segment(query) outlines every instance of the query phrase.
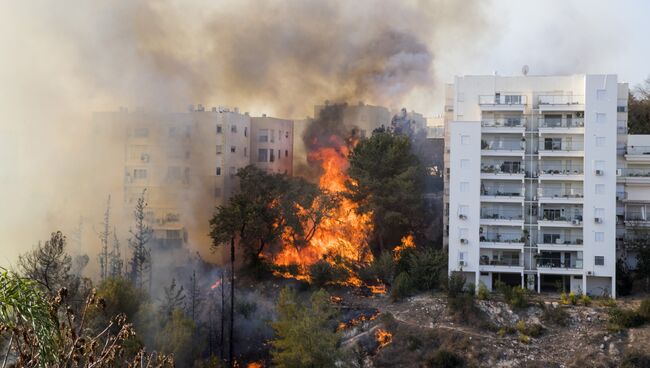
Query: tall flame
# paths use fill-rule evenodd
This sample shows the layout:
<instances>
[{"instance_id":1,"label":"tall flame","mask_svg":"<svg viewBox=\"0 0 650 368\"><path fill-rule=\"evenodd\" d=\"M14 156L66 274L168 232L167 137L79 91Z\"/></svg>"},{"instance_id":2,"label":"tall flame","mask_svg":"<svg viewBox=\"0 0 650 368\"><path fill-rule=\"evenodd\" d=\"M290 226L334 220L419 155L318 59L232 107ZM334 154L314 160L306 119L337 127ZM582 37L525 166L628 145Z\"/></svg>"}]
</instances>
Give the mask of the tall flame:
<instances>
[{"instance_id":1,"label":"tall flame","mask_svg":"<svg viewBox=\"0 0 650 368\"><path fill-rule=\"evenodd\" d=\"M299 265L304 273L306 268L322 259L338 258L354 264L367 263L372 262L372 255L367 244L367 236L372 230L371 214L356 214L358 205L352 201L342 196L340 206L332 211L319 225L315 233L306 246L298 248L291 244L290 239L285 238L282 250L274 259L275 264L287 266L293 264ZM319 187L334 193L342 194L348 191L344 183L350 178L347 174L349 147L343 143L336 147L324 147L314 151L309 154L310 161L320 161L323 172L319 180ZM361 281L353 275L347 282L356 286L361 286ZM334 136L329 142L337 141Z\"/></svg>"}]
</instances>

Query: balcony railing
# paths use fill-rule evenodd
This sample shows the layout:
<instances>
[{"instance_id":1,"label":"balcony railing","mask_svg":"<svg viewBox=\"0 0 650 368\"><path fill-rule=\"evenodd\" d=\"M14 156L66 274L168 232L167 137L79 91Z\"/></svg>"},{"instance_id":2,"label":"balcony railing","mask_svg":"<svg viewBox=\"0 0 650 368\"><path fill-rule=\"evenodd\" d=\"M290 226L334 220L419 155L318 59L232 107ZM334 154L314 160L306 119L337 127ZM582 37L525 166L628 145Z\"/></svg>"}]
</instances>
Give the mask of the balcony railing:
<instances>
[{"instance_id":1,"label":"balcony railing","mask_svg":"<svg viewBox=\"0 0 650 368\"><path fill-rule=\"evenodd\" d=\"M491 259L486 255L482 255L480 259L480 265L495 266L519 267L523 267L523 259L516 257L504 257L497 259Z\"/></svg>"},{"instance_id":2,"label":"balcony railing","mask_svg":"<svg viewBox=\"0 0 650 368\"><path fill-rule=\"evenodd\" d=\"M507 220L523 220L523 214L522 210L506 210L500 209L502 210L492 209L481 209L481 219Z\"/></svg>"},{"instance_id":3,"label":"balcony railing","mask_svg":"<svg viewBox=\"0 0 650 368\"><path fill-rule=\"evenodd\" d=\"M505 188L497 187L484 187L481 191L481 195L488 196L492 196L515 197L519 197L523 196L522 189L520 188L513 188L509 190Z\"/></svg>"},{"instance_id":4,"label":"balcony railing","mask_svg":"<svg viewBox=\"0 0 650 368\"><path fill-rule=\"evenodd\" d=\"M577 269L583 269L583 259L569 259L561 260L557 258L547 258L541 257L537 259L537 268L554 268Z\"/></svg>"},{"instance_id":5,"label":"balcony railing","mask_svg":"<svg viewBox=\"0 0 650 368\"><path fill-rule=\"evenodd\" d=\"M620 169L621 171L621 176L628 177L650 177L650 168L646 169L632 168L626 168L624 169Z\"/></svg>"},{"instance_id":6,"label":"balcony railing","mask_svg":"<svg viewBox=\"0 0 650 368\"><path fill-rule=\"evenodd\" d=\"M514 118L503 118L487 119L483 119L481 122L482 127L506 128L515 128L524 127L526 122L526 118L522 117L518 117Z\"/></svg>"},{"instance_id":7,"label":"balcony railing","mask_svg":"<svg viewBox=\"0 0 650 368\"><path fill-rule=\"evenodd\" d=\"M650 146L642 146L628 145L626 148L626 154L631 155L650 155Z\"/></svg>"},{"instance_id":8,"label":"balcony railing","mask_svg":"<svg viewBox=\"0 0 650 368\"><path fill-rule=\"evenodd\" d=\"M525 242L525 238L521 232L500 232L498 233L488 232L480 235L480 242L508 243L521 243Z\"/></svg>"},{"instance_id":9,"label":"balcony railing","mask_svg":"<svg viewBox=\"0 0 650 368\"><path fill-rule=\"evenodd\" d=\"M498 150L513 151L517 150L517 151L525 149L524 144L526 143L519 140L503 140L495 141L481 140L481 150Z\"/></svg>"},{"instance_id":10,"label":"balcony railing","mask_svg":"<svg viewBox=\"0 0 650 368\"><path fill-rule=\"evenodd\" d=\"M584 127L584 118L561 119L559 118L540 118L538 123L540 128L579 128Z\"/></svg>"},{"instance_id":11,"label":"balcony railing","mask_svg":"<svg viewBox=\"0 0 650 368\"><path fill-rule=\"evenodd\" d=\"M544 167L540 167L539 174L554 175L583 175L585 171L581 168L566 167L550 166Z\"/></svg>"},{"instance_id":12,"label":"balcony railing","mask_svg":"<svg viewBox=\"0 0 650 368\"><path fill-rule=\"evenodd\" d=\"M582 245L584 241L582 235L575 235L563 236L559 234L541 234L538 240L538 244L542 244L565 245Z\"/></svg>"},{"instance_id":13,"label":"balcony railing","mask_svg":"<svg viewBox=\"0 0 650 368\"><path fill-rule=\"evenodd\" d=\"M584 104L584 96L580 95L538 95L538 101L539 105L575 105Z\"/></svg>"},{"instance_id":14,"label":"balcony railing","mask_svg":"<svg viewBox=\"0 0 650 368\"><path fill-rule=\"evenodd\" d=\"M527 95L509 94L496 94L494 95L479 95L479 105L525 105L527 102Z\"/></svg>"},{"instance_id":15,"label":"balcony railing","mask_svg":"<svg viewBox=\"0 0 650 368\"><path fill-rule=\"evenodd\" d=\"M583 189L574 189L566 190L551 188L545 188L543 187L538 189L538 193L540 197L553 198L583 198L584 194Z\"/></svg>"},{"instance_id":16,"label":"balcony railing","mask_svg":"<svg viewBox=\"0 0 650 368\"><path fill-rule=\"evenodd\" d=\"M548 214L542 216L539 220L544 221L566 222L577 221L581 222L583 221L583 217L581 213L577 214L572 215L574 216L556 216Z\"/></svg>"},{"instance_id":17,"label":"balcony railing","mask_svg":"<svg viewBox=\"0 0 650 368\"><path fill-rule=\"evenodd\" d=\"M580 141L573 141L549 142L539 141L539 152L569 152L584 151L584 143Z\"/></svg>"}]
</instances>

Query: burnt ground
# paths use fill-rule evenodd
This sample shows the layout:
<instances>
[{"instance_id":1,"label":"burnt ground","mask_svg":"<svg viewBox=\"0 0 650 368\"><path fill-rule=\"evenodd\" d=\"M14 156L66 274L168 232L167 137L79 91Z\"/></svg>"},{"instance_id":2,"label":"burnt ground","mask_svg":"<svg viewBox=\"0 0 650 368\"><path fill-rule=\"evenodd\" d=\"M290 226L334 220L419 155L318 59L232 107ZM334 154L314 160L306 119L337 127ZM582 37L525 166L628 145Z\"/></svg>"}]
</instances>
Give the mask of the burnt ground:
<instances>
[{"instance_id":1,"label":"burnt ground","mask_svg":"<svg viewBox=\"0 0 650 368\"><path fill-rule=\"evenodd\" d=\"M616 333L607 330L608 308L598 301L594 301L590 306L559 306L557 296L535 296L528 309L514 310L500 300L477 301L479 312L469 320L459 319L448 312L446 296L439 294L422 294L395 303L385 296L362 296L354 292L340 290L336 295L340 297L339 303L346 326L342 328L343 344L364 367L436 367L440 360L439 349L451 351L461 356L466 366L489 367L617 367L626 350L635 349L650 352L650 324ZM555 325L543 319L543 308L563 308L569 317L564 325ZM529 337L527 342L515 328L520 319L528 326L539 324L543 332L537 337ZM392 341L381 348L376 340L377 330L388 330L392 335ZM617 301L620 307L631 308L638 305L640 298Z\"/></svg>"}]
</instances>

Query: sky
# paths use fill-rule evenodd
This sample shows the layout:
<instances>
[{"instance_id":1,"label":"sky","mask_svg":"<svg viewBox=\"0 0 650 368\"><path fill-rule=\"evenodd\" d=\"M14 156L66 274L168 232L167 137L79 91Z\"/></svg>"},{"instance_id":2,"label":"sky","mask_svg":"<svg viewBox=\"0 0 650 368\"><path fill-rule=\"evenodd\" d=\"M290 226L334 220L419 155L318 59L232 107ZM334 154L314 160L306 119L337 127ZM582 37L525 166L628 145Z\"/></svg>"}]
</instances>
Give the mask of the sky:
<instances>
[{"instance_id":1,"label":"sky","mask_svg":"<svg viewBox=\"0 0 650 368\"><path fill-rule=\"evenodd\" d=\"M634 87L650 75L650 21L650 2L639 0L603 1L571 0L518 1L512 0L441 0L329 1L211 1L185 0L108 2L24 0L0 3L0 265L13 265L17 256L58 228L69 234L82 216L88 219L89 237L93 243L105 199L101 167L89 159L88 134L93 111L117 110L121 105L179 109L190 103L237 106L254 114L266 113L283 117L301 118L313 111L313 105L325 99L356 101L408 108L432 117L442 111L444 84L453 81L454 75L486 74L519 75L523 65L529 65L530 74L614 73Z\"/></svg>"}]
</instances>

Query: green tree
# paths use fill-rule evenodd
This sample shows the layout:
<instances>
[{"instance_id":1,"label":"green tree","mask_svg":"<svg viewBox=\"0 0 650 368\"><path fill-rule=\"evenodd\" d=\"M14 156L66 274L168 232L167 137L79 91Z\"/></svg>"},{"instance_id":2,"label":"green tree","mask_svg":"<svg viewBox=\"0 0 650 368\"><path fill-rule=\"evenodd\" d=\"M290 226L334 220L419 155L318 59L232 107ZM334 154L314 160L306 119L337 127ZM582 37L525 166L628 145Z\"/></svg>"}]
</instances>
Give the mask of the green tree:
<instances>
[{"instance_id":1,"label":"green tree","mask_svg":"<svg viewBox=\"0 0 650 368\"><path fill-rule=\"evenodd\" d=\"M110 277L100 283L97 289L97 296L105 303L103 314L109 318L119 314L124 314L129 321L133 321L142 304L148 302L149 297L146 291L137 288L128 280L121 277L114 278Z\"/></svg>"},{"instance_id":2,"label":"green tree","mask_svg":"<svg viewBox=\"0 0 650 368\"><path fill-rule=\"evenodd\" d=\"M130 273L129 275L131 280L138 289L145 289L145 281L148 277L150 293L152 277L151 253L147 245L152 236L152 231L145 222L147 204L145 200L146 188L138 199L134 210L135 230L129 230L132 236L129 240L129 244L132 250L132 254L130 262Z\"/></svg>"},{"instance_id":3,"label":"green tree","mask_svg":"<svg viewBox=\"0 0 650 368\"><path fill-rule=\"evenodd\" d=\"M644 81L644 84L636 87L634 93L629 93L628 106L628 130L629 134L650 134L650 77Z\"/></svg>"},{"instance_id":4,"label":"green tree","mask_svg":"<svg viewBox=\"0 0 650 368\"><path fill-rule=\"evenodd\" d=\"M156 335L156 345L161 352L168 354L173 354L176 361L182 366L189 366L196 349L193 347L193 336L195 328L194 322L186 316L182 309L175 309L166 323L163 329Z\"/></svg>"},{"instance_id":5,"label":"green tree","mask_svg":"<svg viewBox=\"0 0 650 368\"><path fill-rule=\"evenodd\" d=\"M395 135L382 131L376 131L369 139L361 140L352 151L349 158L350 166L348 172L350 179L345 183L349 191L348 197L359 204L358 211L362 213L371 213L374 226L372 238L377 255L384 250L390 250L399 243L402 235L412 232L420 238L427 225L428 213L423 198L425 172L418 158L412 151L409 137L402 135Z\"/></svg>"},{"instance_id":6,"label":"green tree","mask_svg":"<svg viewBox=\"0 0 650 368\"><path fill-rule=\"evenodd\" d=\"M186 296L184 292L184 286L178 286L175 279L173 279L168 287L164 287L164 293L163 298L161 302L161 313L164 318L171 318L173 312L178 309L183 309L185 306L185 300Z\"/></svg>"},{"instance_id":7,"label":"green tree","mask_svg":"<svg viewBox=\"0 0 650 368\"><path fill-rule=\"evenodd\" d=\"M271 324L277 336L272 342L273 348L271 352L274 365L281 368L315 367L333 367L338 354L337 345L339 338L331 323L336 314L329 301L329 296L325 291L320 290L312 294L310 306L305 305L299 301L295 292L291 289L285 287L281 292L277 306L278 320Z\"/></svg>"},{"instance_id":8,"label":"green tree","mask_svg":"<svg viewBox=\"0 0 650 368\"><path fill-rule=\"evenodd\" d=\"M646 290L650 290L650 232L640 227L634 227L632 230L632 234L626 237L625 242L625 251L627 252L631 251L636 253L637 260L636 275L645 281Z\"/></svg>"}]
</instances>

